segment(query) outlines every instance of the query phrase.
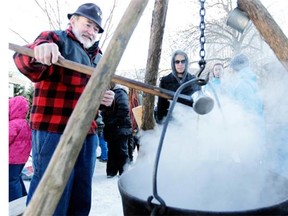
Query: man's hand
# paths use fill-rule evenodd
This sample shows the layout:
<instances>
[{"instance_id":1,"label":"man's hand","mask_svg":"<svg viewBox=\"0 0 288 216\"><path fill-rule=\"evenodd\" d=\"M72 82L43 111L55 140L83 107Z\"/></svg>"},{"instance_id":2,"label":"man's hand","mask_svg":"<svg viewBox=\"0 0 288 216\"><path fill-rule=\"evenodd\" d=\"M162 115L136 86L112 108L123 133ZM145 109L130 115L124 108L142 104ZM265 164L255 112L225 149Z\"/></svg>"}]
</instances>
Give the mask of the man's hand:
<instances>
[{"instance_id":1,"label":"man's hand","mask_svg":"<svg viewBox=\"0 0 288 216\"><path fill-rule=\"evenodd\" d=\"M62 57L60 51L59 53L59 48L57 44L53 43L44 43L39 45L34 48L34 58L35 58L37 62L50 66L50 65L55 63L58 61L59 57Z\"/></svg>"},{"instance_id":2,"label":"man's hand","mask_svg":"<svg viewBox=\"0 0 288 216\"><path fill-rule=\"evenodd\" d=\"M106 90L106 92L105 92L103 97L101 101L101 105L102 104L106 106L111 106L114 99L115 93L111 90Z\"/></svg>"}]
</instances>

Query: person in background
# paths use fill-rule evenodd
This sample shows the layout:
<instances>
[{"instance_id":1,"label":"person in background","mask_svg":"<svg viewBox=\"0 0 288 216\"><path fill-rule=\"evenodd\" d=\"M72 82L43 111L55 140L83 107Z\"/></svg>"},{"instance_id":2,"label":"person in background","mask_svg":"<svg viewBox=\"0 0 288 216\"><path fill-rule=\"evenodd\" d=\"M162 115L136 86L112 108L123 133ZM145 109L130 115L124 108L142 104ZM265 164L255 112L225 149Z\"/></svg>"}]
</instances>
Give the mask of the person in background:
<instances>
[{"instance_id":1,"label":"person in background","mask_svg":"<svg viewBox=\"0 0 288 216\"><path fill-rule=\"evenodd\" d=\"M28 205L49 163L63 133L69 119L90 77L89 75L80 73L76 71L55 65L59 58L62 58L91 67L96 67L99 59L98 56L102 53L98 45L97 35L104 31L101 25L102 19L102 10L95 4L91 3L87 3L79 6L75 12L67 15L69 20L69 24L66 30L50 31L45 31L40 34L33 43L25 46L34 50L34 58L16 52L13 56L15 64L21 73L28 77L31 81L35 83L34 88L35 88L30 118L32 130L32 153L34 173L31 182L27 198ZM92 186L92 181L96 160L96 150L98 143L96 131L97 125L95 120L93 120L75 164L72 170L64 191L55 210L54 215L89 215L91 206ZM110 106L114 98L114 92L108 89L101 100L101 105Z\"/></svg>"},{"instance_id":2,"label":"person in background","mask_svg":"<svg viewBox=\"0 0 288 216\"><path fill-rule=\"evenodd\" d=\"M111 83L111 90L113 90L115 94L115 98L112 105L102 110L101 114L102 114L105 125L104 130L104 137L107 142L108 146L108 159L106 169L106 173L108 178L112 178L118 174L118 172L120 176L124 171L124 167L127 162L129 162L128 145L128 140L132 133L132 125L129 110L128 91L122 86L117 84Z\"/></svg>"},{"instance_id":3,"label":"person in background","mask_svg":"<svg viewBox=\"0 0 288 216\"><path fill-rule=\"evenodd\" d=\"M224 69L223 64L221 63L216 63L213 65L212 74L213 76L210 82L210 83L213 87L215 91L220 93L223 92L222 80L221 80L223 75Z\"/></svg>"},{"instance_id":4,"label":"person in background","mask_svg":"<svg viewBox=\"0 0 288 216\"><path fill-rule=\"evenodd\" d=\"M32 132L27 121L26 117L29 110L29 102L25 97L21 96L17 96L9 99L9 202L27 195L27 191L21 176L21 173L29 157L31 151L32 145Z\"/></svg>"},{"instance_id":5,"label":"person in background","mask_svg":"<svg viewBox=\"0 0 288 216\"><path fill-rule=\"evenodd\" d=\"M130 110L129 110L132 126L132 133L128 140L128 151L130 162L132 162L134 158L134 155L133 155L135 148L138 152L140 147L139 142L139 130L140 130L137 124L137 122L133 113L132 109L136 107L141 106L142 102L142 95L136 90L132 88L129 88L129 92L128 96L129 102L129 106Z\"/></svg>"},{"instance_id":6,"label":"person in background","mask_svg":"<svg viewBox=\"0 0 288 216\"><path fill-rule=\"evenodd\" d=\"M226 92L229 88L228 89L227 81L224 81L223 78L224 68L223 64L218 62L213 65L212 72L212 76L208 83L203 88L205 91L207 93L213 97L217 100L219 100L219 96L220 96L226 93Z\"/></svg>"},{"instance_id":7,"label":"person in background","mask_svg":"<svg viewBox=\"0 0 288 216\"><path fill-rule=\"evenodd\" d=\"M233 88L230 89L230 93L235 100L248 112L252 114L258 115L259 117L263 118L263 100L260 94L260 92L256 74L251 70L249 60L247 56L243 54L239 54L232 58L230 63L230 67L234 70L236 76L233 83Z\"/></svg>"},{"instance_id":8,"label":"person in background","mask_svg":"<svg viewBox=\"0 0 288 216\"><path fill-rule=\"evenodd\" d=\"M230 67L234 70L235 74L235 79L234 77L232 84L230 89L229 87L229 94L232 99L242 107L247 114L246 119L251 119L247 116L253 117L253 121L257 126L257 133L259 133L259 142L265 144L266 142L266 135L264 110L263 99L261 95L256 74L251 69L249 60L247 56L241 53L233 57L230 63Z\"/></svg>"},{"instance_id":9,"label":"person in background","mask_svg":"<svg viewBox=\"0 0 288 216\"><path fill-rule=\"evenodd\" d=\"M97 126L97 133L99 142L99 146L101 150L101 152L100 156L96 157L98 158L100 162L107 162L108 158L108 150L107 143L104 138L104 129L105 125L103 121L103 118L100 111L99 113L98 111L98 116L96 120Z\"/></svg>"},{"instance_id":10,"label":"person in background","mask_svg":"<svg viewBox=\"0 0 288 216\"><path fill-rule=\"evenodd\" d=\"M178 50L173 53L171 61L171 66L172 72L166 76L165 76L160 79L160 83L159 87L165 89L170 90L176 92L179 87L184 83L192 79L196 78L194 74L193 76L189 71L189 60L187 55L184 51ZM170 105L170 103L167 98L158 97L157 105L155 109L154 114L155 119L158 124L162 124L163 123L163 119L167 116ZM201 89L201 87L196 83L189 86L188 86L180 93L186 95L191 95L195 92Z\"/></svg>"}]
</instances>

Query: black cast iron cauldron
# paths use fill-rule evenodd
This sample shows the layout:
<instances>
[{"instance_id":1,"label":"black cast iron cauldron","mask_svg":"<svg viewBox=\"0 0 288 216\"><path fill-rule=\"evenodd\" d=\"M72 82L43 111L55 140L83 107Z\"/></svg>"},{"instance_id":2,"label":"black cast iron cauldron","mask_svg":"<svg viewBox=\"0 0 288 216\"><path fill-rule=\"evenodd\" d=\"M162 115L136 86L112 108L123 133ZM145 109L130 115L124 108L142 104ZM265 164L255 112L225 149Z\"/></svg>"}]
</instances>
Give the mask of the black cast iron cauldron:
<instances>
[{"instance_id":1,"label":"black cast iron cauldron","mask_svg":"<svg viewBox=\"0 0 288 216\"><path fill-rule=\"evenodd\" d=\"M165 195L165 191L169 191L176 186L161 188L161 176L164 172L159 171L159 192L166 204L165 208L159 214L160 204L156 201L150 203L148 198L152 193L151 186L146 186L152 184L152 175L136 167L123 173L118 182L118 187L121 194L124 216L153 215L183 215L202 216L213 215L234 216L238 215L253 216L263 215L272 216L288 216L288 179L272 172L253 168L249 169L245 165L237 163L223 164L224 163L216 164L213 161L213 169L210 162L207 169L205 163L198 170L192 170L196 173L191 179L191 185L181 190L179 187L174 191L172 191L176 198L190 190L196 192L196 200L194 196L192 201L190 207L176 206L168 202L169 198ZM213 209L215 205L207 209L198 206L192 203L202 199L207 200L207 206L215 201L219 202L219 196L202 198L212 190L217 194L222 193L223 189L217 187L213 189L210 182L221 181L228 185L232 182L242 178L248 185L237 184L240 188L233 189L232 194L235 193L232 197L225 196L226 191L222 197L227 200L219 204L223 206L233 198L237 198L241 207L233 210L222 207ZM249 200L248 193L249 197L257 185L258 180L265 184L258 190L257 198L261 202L253 205L254 199ZM209 171L209 179L207 179L207 185L201 186L197 185L200 181L197 182L193 181L194 178L199 180L203 177L207 177ZM223 171L230 171L235 174L222 176ZM139 195L139 189L143 194ZM230 207L234 204L226 204ZM186 201L191 198L185 197ZM183 183L178 182L179 186ZM173 175L179 175L174 172Z\"/></svg>"}]
</instances>

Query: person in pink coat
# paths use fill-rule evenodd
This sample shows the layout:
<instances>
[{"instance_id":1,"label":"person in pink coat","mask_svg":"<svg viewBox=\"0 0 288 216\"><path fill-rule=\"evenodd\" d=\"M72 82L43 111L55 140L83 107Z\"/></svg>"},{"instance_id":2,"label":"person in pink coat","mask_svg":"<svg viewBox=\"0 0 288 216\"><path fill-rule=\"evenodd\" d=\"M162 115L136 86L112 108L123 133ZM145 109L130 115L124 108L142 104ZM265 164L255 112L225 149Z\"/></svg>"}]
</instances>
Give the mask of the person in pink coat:
<instances>
[{"instance_id":1,"label":"person in pink coat","mask_svg":"<svg viewBox=\"0 0 288 216\"><path fill-rule=\"evenodd\" d=\"M21 96L17 96L9 99L9 202L19 198L28 195L23 181L21 177L21 173L29 157L32 146L32 132L26 119L27 114L29 109L29 102L25 97Z\"/></svg>"}]
</instances>

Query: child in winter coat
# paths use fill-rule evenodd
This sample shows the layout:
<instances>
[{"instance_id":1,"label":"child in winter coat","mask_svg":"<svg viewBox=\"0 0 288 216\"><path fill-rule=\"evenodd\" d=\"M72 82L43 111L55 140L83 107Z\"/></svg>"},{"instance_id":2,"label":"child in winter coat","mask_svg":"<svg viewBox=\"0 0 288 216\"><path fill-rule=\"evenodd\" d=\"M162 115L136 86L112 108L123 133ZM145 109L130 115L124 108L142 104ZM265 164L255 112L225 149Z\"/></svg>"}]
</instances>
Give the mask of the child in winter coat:
<instances>
[{"instance_id":1,"label":"child in winter coat","mask_svg":"<svg viewBox=\"0 0 288 216\"><path fill-rule=\"evenodd\" d=\"M21 96L17 96L9 99L9 202L19 198L27 195L27 192L25 186L21 177L21 173L23 168L29 157L32 145L32 133L27 120L25 119L29 109L29 105L28 101L25 97Z\"/></svg>"}]
</instances>

